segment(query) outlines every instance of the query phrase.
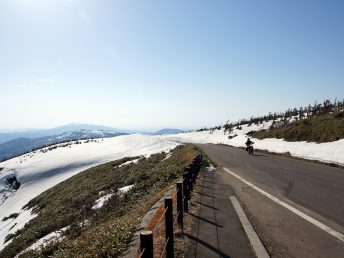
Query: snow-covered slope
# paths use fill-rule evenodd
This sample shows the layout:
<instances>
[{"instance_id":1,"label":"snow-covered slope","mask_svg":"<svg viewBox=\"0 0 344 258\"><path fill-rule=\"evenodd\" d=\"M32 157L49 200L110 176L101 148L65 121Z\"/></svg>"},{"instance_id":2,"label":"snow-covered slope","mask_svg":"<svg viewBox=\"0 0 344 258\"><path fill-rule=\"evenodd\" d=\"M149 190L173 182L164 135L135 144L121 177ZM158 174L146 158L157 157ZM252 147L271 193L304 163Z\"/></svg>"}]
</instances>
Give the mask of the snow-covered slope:
<instances>
[{"instance_id":1,"label":"snow-covered slope","mask_svg":"<svg viewBox=\"0 0 344 258\"><path fill-rule=\"evenodd\" d=\"M35 149L41 148L45 146L56 144L69 141L76 140L89 139L102 138L106 138L119 136L125 134L112 131L96 130L77 130L63 133L58 135L48 136L36 138L19 138L0 144L0 161L2 161L25 153Z\"/></svg>"},{"instance_id":2,"label":"snow-covered slope","mask_svg":"<svg viewBox=\"0 0 344 258\"><path fill-rule=\"evenodd\" d=\"M168 152L182 142L199 143L221 143L244 148L247 137L247 132L270 128L271 122L266 122L258 125L242 125L240 130L236 128L229 134L222 129L211 131L193 132L159 136L145 135L136 134L94 141L81 141L83 144L61 144L56 148L47 148L34 152L0 163L0 167L5 167L0 173L0 249L2 249L4 239L9 233L13 233L33 217L30 212L21 210L24 205L33 198L62 181L86 169L99 164L129 156L148 155L163 151ZM308 159L344 165L344 140L326 143L287 142L280 139L268 139L260 140L254 138L255 148L280 153L288 152L292 155ZM22 185L18 191L6 189L1 183L6 176L15 174ZM14 213L19 213L18 218L2 221L3 218Z\"/></svg>"},{"instance_id":3,"label":"snow-covered slope","mask_svg":"<svg viewBox=\"0 0 344 258\"><path fill-rule=\"evenodd\" d=\"M11 174L15 174L21 185L17 192L7 189L4 185L0 185L0 250L3 244L4 239L9 233L13 233L27 222L32 217L28 214L20 209L37 195L72 176L86 169L99 164L129 156L149 155L163 151L167 152L174 148L179 144L163 138L144 135L129 135L112 138L108 138L95 142L90 142L82 141L82 144L71 144L73 145L60 144L58 148L46 148L41 151L32 152L28 154L0 163L0 167L5 167L0 173L0 179ZM14 213L21 213L16 219L1 220ZM17 226L10 228L17 223Z\"/></svg>"},{"instance_id":4,"label":"snow-covered slope","mask_svg":"<svg viewBox=\"0 0 344 258\"><path fill-rule=\"evenodd\" d=\"M322 162L338 164L339 165L344 165L344 139L333 142L323 143L297 142L288 142L281 139L272 139L274 138L260 140L251 138L254 142L254 148L277 153L284 153L289 152L292 156L313 160L317 160ZM271 124L271 121L258 125L242 125L240 130L235 128L232 133L228 134L228 132L225 133L223 129L213 131L213 132L208 131L184 133L173 135L163 136L167 139L180 142L226 144L237 147L244 147L247 139L247 133L250 131L255 131L269 128Z\"/></svg>"}]
</instances>

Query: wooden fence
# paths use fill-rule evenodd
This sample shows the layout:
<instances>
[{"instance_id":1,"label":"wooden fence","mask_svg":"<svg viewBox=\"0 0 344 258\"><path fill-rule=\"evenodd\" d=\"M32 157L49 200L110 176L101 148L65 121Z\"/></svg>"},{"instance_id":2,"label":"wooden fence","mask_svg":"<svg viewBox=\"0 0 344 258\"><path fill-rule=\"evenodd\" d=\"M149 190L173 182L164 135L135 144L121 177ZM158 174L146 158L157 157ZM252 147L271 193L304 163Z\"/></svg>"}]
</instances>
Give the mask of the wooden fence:
<instances>
[{"instance_id":1,"label":"wooden fence","mask_svg":"<svg viewBox=\"0 0 344 258\"><path fill-rule=\"evenodd\" d=\"M193 191L194 184L196 183L196 179L200 171L202 162L202 155L197 155L194 159L192 163L186 168L183 174L183 179L176 184L176 190L173 195L173 196L165 198L165 208L163 213L159 219L157 224L152 231L144 231L140 232L140 249L139 258L153 258L154 254L154 247L153 236L158 230L164 218L165 220L165 238L163 250L161 254L162 258L165 254L167 258L174 258L174 228L177 226L183 229L184 225L184 212L188 212L189 208L189 203L191 196L191 191ZM173 198L177 196L177 212L175 220L173 220Z\"/></svg>"}]
</instances>

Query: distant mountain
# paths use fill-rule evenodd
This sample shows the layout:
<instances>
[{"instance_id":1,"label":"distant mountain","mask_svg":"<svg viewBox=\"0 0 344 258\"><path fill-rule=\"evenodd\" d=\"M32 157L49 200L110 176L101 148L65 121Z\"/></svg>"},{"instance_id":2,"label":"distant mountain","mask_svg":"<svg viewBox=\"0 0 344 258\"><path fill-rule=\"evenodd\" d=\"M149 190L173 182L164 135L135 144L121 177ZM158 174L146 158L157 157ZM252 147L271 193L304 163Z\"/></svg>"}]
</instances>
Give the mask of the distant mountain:
<instances>
[{"instance_id":1,"label":"distant mountain","mask_svg":"<svg viewBox=\"0 0 344 258\"><path fill-rule=\"evenodd\" d=\"M63 142L74 140L90 139L115 137L116 136L123 135L126 133L120 133L112 131L98 130L85 130L80 130L65 132L61 134L51 136L47 136L36 138L19 138L0 144L0 161L2 161L25 153L30 151L34 149L42 148L42 147ZM71 125L70 129L74 128Z\"/></svg>"},{"instance_id":2,"label":"distant mountain","mask_svg":"<svg viewBox=\"0 0 344 258\"><path fill-rule=\"evenodd\" d=\"M115 132L122 133L130 134L135 133L141 133L141 131L129 130L123 130L112 128L107 126L97 125L85 124L81 124L73 123L75 124L70 124L62 126L49 129L30 130L13 132L0 133L0 144L12 140L19 138L38 138L48 136L53 136L67 132L77 131L82 130L99 130Z\"/></svg>"},{"instance_id":3,"label":"distant mountain","mask_svg":"<svg viewBox=\"0 0 344 258\"><path fill-rule=\"evenodd\" d=\"M99 125L85 124L72 123L72 124L65 125L50 129L48 129L49 131L55 135L56 134L67 132L70 132L82 130L89 130L87 131L93 130L112 131L117 131L119 130L111 127Z\"/></svg>"},{"instance_id":4,"label":"distant mountain","mask_svg":"<svg viewBox=\"0 0 344 258\"><path fill-rule=\"evenodd\" d=\"M158 135L173 134L183 133L184 131L179 129L175 129L165 128L166 129L162 129L156 132L152 133L154 135Z\"/></svg>"}]
</instances>

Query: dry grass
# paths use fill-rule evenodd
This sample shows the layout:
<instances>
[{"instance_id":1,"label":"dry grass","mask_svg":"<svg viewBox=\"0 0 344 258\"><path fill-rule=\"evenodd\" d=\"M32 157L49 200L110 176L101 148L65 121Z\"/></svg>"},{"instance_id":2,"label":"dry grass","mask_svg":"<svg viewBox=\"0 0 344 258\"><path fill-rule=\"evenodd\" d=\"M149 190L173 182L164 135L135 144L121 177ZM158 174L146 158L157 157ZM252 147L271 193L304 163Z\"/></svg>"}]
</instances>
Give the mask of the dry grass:
<instances>
[{"instance_id":1,"label":"dry grass","mask_svg":"<svg viewBox=\"0 0 344 258\"><path fill-rule=\"evenodd\" d=\"M118 168L118 163L125 163L125 159L101 165L80 173L43 193L28 204L39 214L36 218L28 223L25 227L0 254L1 257L13 257L19 252L33 243L39 238L56 230L69 225L70 229L65 232L66 238L61 242L48 245L44 248L21 255L23 257L117 257L127 249L145 214L166 192L173 183L180 177L183 170L199 152L194 145L184 145L176 148L169 159L165 159L166 153L156 154L147 159L143 158L137 163ZM111 200L99 211L93 211L91 208L100 191L110 192L128 184L135 184L134 188L127 194L122 197ZM84 219L88 220L89 224L81 223ZM61 216L62 210L65 215Z\"/></svg>"},{"instance_id":2,"label":"dry grass","mask_svg":"<svg viewBox=\"0 0 344 258\"><path fill-rule=\"evenodd\" d=\"M319 143L336 141L344 138L344 112L339 112L335 113L330 113L323 115L308 118L297 121L278 128L247 133L251 136L259 139L270 138L275 138L284 139L288 141L302 141L315 142Z\"/></svg>"}]
</instances>

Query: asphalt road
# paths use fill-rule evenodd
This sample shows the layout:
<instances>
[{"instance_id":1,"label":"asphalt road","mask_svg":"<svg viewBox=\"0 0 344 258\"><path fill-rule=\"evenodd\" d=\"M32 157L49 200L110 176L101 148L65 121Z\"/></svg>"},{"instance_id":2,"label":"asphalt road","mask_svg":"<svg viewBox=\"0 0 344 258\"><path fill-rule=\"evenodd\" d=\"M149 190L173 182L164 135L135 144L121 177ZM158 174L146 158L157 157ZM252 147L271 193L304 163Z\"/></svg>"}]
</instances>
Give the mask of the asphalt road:
<instances>
[{"instance_id":1,"label":"asphalt road","mask_svg":"<svg viewBox=\"0 0 344 258\"><path fill-rule=\"evenodd\" d=\"M199 145L205 152L218 166L218 173L223 174L223 180L230 184L254 226L261 239L272 257L344 257L344 242L268 198L243 182L236 177L226 172L225 168L248 181L257 187L286 203L339 233L344 235L344 169L341 169L273 155L258 153L250 157L244 150L221 145L205 144L207 145Z\"/></svg>"}]
</instances>

